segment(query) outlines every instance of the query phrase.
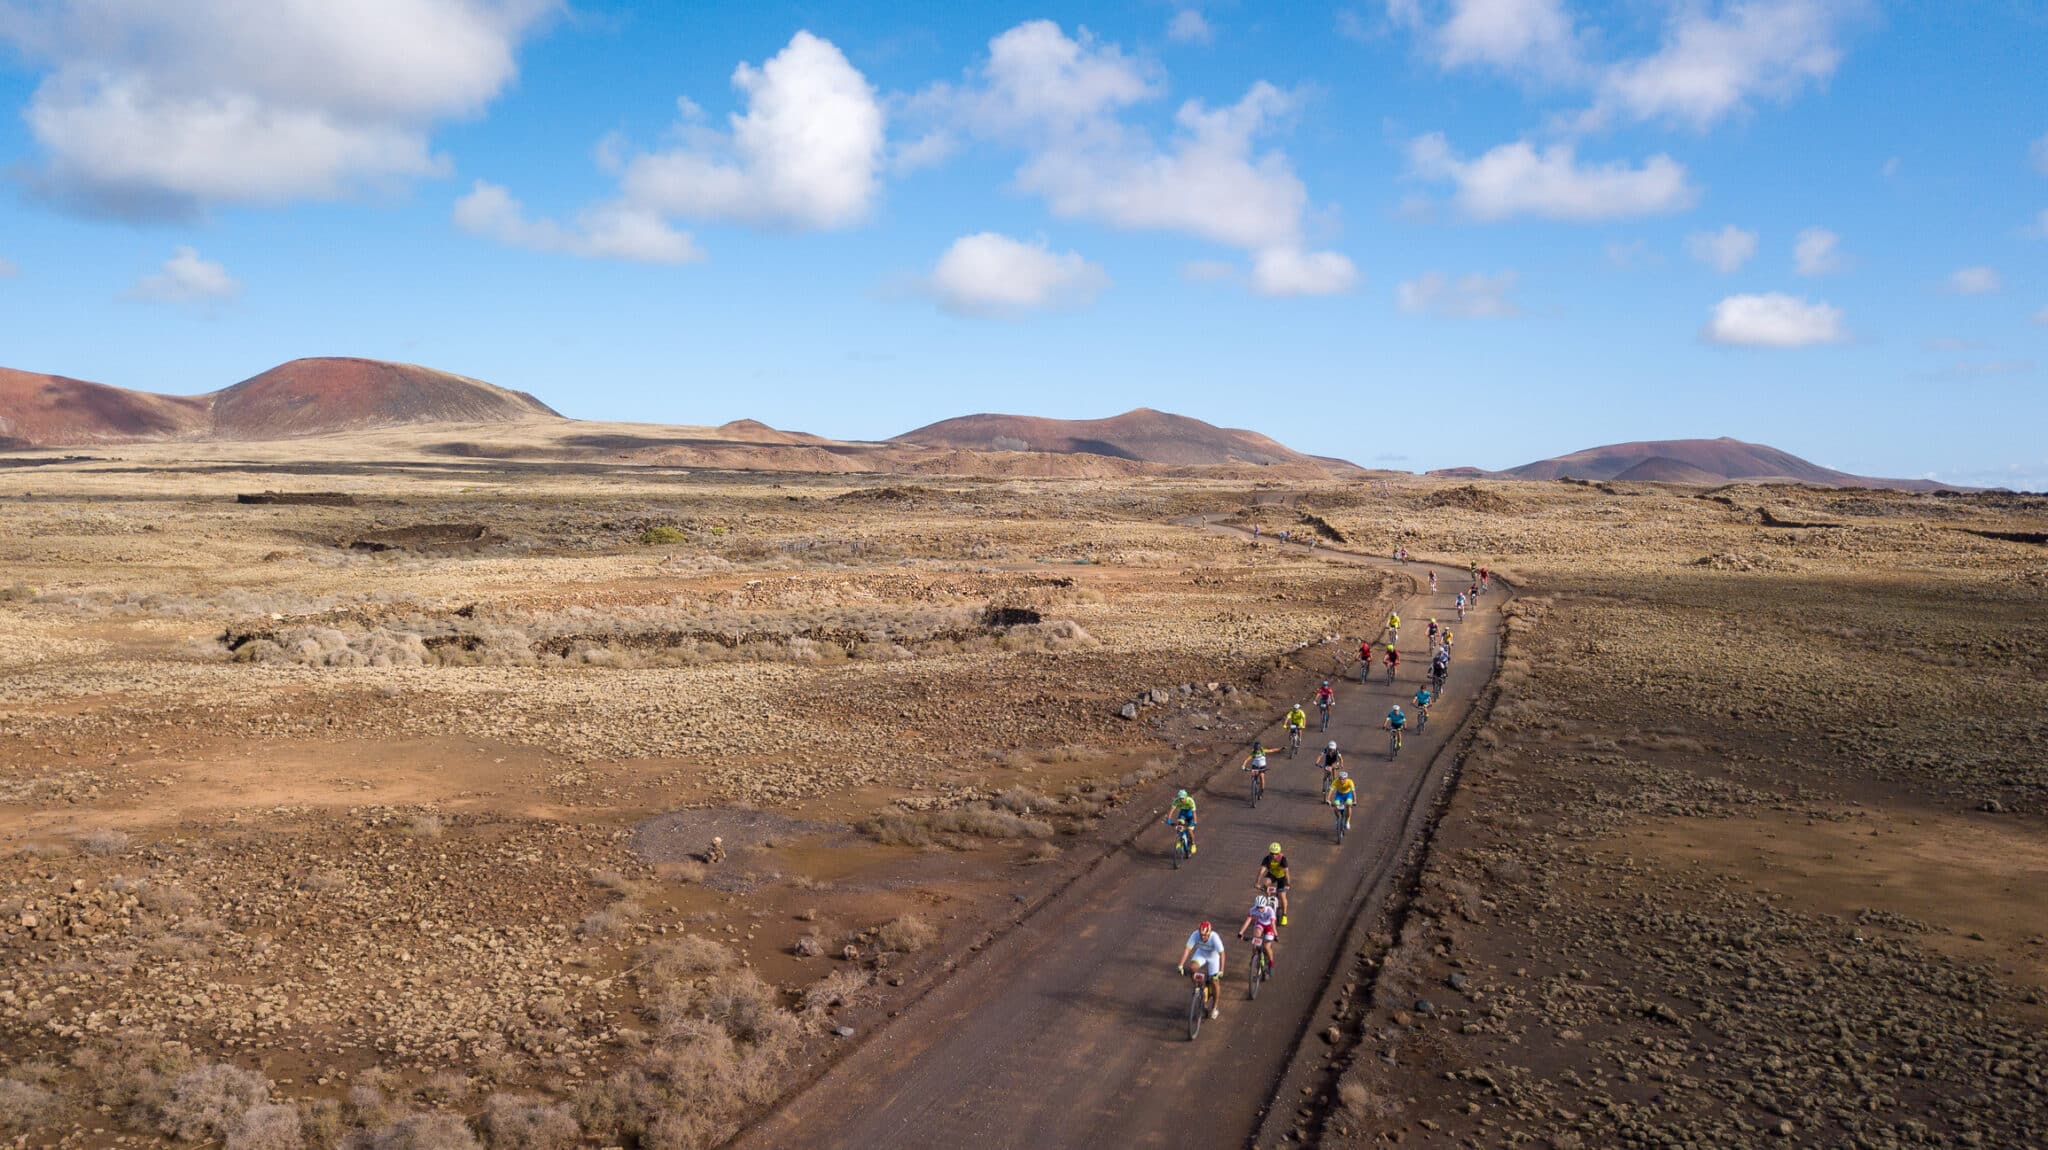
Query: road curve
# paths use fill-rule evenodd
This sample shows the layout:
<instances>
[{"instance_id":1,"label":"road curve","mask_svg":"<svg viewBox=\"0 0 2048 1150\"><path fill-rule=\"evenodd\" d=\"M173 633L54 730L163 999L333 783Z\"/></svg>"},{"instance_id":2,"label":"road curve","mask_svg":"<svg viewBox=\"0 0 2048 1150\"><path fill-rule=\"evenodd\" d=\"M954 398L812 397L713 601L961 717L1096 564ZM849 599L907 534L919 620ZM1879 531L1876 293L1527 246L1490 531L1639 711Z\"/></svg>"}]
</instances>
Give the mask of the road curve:
<instances>
[{"instance_id":1,"label":"road curve","mask_svg":"<svg viewBox=\"0 0 2048 1150\"><path fill-rule=\"evenodd\" d=\"M1458 658L1427 734L1410 736L1400 759L1388 762L1379 722L1394 699L1410 702L1425 658L1420 626L1430 614L1450 619L1452 587L1466 583L1464 570L1438 566L1444 593L1402 601L1404 674L1397 684L1340 682L1330 733L1343 748L1362 797L1347 842L1337 847L1310 750L1314 728L1298 759L1277 758L1265 801L1252 809L1235 760L1220 765L1201 792L1200 852L1180 870L1171 869L1168 831L1158 823L995 942L814 1081L734 1139L735 1147L1022 1147L1075 1146L1242 1147L1254 1136L1269 1096L1305 1032L1354 917L1405 847L1425 771L1459 726L1491 674L1503 592L1458 627ZM1183 1022L1188 987L1172 968L1194 923L1207 917L1233 936L1250 902L1258 860L1275 839L1286 847L1293 875L1290 922L1280 933L1278 971L1254 1003L1244 1000L1244 945L1229 948L1221 1016L1190 1043ZM1318 548L1318 558L1390 568L1422 582L1429 568ZM1235 531L1205 518L1188 522L1215 531Z\"/></svg>"}]
</instances>

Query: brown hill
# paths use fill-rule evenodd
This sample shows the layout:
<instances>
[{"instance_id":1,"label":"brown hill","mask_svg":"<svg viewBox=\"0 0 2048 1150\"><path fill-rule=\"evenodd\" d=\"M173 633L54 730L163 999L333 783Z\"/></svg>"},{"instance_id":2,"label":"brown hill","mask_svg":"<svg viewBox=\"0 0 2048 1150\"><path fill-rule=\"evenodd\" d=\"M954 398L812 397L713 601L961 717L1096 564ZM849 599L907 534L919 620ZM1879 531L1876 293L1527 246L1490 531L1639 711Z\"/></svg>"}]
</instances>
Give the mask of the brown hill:
<instances>
[{"instance_id":1,"label":"brown hill","mask_svg":"<svg viewBox=\"0 0 2048 1150\"><path fill-rule=\"evenodd\" d=\"M1300 464L1325 465L1256 432L1219 427L1185 416L1141 408L1108 419L1070 420L999 414L977 414L942 421L899 435L892 442L983 452L1019 452L1098 455L1131 461L1186 466Z\"/></svg>"},{"instance_id":2,"label":"brown hill","mask_svg":"<svg viewBox=\"0 0 2048 1150\"><path fill-rule=\"evenodd\" d=\"M1629 478L1647 480L1658 474L1684 474L1691 478L1664 481L1713 484L1737 480L1760 482L1792 482L1826 486L1935 490L1947 486L1933 481L1869 478L1825 468L1778 449L1725 437L1709 440L1702 439L1636 442L1597 447L1496 472L1483 472L1466 467L1430 473L1445 476L1541 480L1567 479L1618 480L1638 466L1655 463L1646 472Z\"/></svg>"},{"instance_id":3,"label":"brown hill","mask_svg":"<svg viewBox=\"0 0 2048 1150\"><path fill-rule=\"evenodd\" d=\"M354 358L315 358L292 361L222 390L198 396L167 396L56 376L0 369L0 445L17 448L174 439L270 439L420 423L482 423L560 416L531 395L425 367Z\"/></svg>"},{"instance_id":4,"label":"brown hill","mask_svg":"<svg viewBox=\"0 0 2048 1150\"><path fill-rule=\"evenodd\" d=\"M1656 482L1715 486L1726 482L1725 478L1668 456L1653 456L1634 465L1613 477L1617 481L1642 482Z\"/></svg>"},{"instance_id":5,"label":"brown hill","mask_svg":"<svg viewBox=\"0 0 2048 1150\"><path fill-rule=\"evenodd\" d=\"M206 397L168 397L69 378L0 368L0 447L21 448L53 444L79 444L176 437L195 433L209 425Z\"/></svg>"},{"instance_id":6,"label":"brown hill","mask_svg":"<svg viewBox=\"0 0 2048 1150\"><path fill-rule=\"evenodd\" d=\"M527 393L512 391L473 379L418 366L357 358L311 358L291 361L206 397L212 406L214 434L224 438L271 439L402 424L443 422L482 423L559 414Z\"/></svg>"}]
</instances>

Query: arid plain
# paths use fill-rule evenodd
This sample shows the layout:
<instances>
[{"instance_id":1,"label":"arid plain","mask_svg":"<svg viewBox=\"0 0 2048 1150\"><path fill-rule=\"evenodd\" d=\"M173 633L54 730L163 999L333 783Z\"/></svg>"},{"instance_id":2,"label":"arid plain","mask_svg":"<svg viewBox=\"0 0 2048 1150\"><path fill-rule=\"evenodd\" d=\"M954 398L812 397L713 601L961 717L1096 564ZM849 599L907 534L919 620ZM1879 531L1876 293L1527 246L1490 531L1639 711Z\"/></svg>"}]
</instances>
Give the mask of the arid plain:
<instances>
[{"instance_id":1,"label":"arid plain","mask_svg":"<svg viewBox=\"0 0 2048 1150\"><path fill-rule=\"evenodd\" d=\"M0 476L0 1124L25 1146L191 1141L236 1147L709 1146L727 1138L1057 890L1084 898L1088 872L1185 782L1209 776L1415 588L1400 570L1359 569L1189 526L1194 515L1311 535L1330 548L1490 566L1515 585L1493 688L1457 750L1455 781L1404 891L1335 979L1350 990L1334 1036L1308 1021L1287 1098L1247 1080L1243 1106L1268 1112L1257 1144L2036 1145L2048 1136L2048 821L2048 498L1988 493L1282 476L1261 483L1252 468L1070 477L818 474L417 454L369 435L308 445L126 446ZM344 493L333 502L235 502L262 491Z\"/></svg>"}]
</instances>

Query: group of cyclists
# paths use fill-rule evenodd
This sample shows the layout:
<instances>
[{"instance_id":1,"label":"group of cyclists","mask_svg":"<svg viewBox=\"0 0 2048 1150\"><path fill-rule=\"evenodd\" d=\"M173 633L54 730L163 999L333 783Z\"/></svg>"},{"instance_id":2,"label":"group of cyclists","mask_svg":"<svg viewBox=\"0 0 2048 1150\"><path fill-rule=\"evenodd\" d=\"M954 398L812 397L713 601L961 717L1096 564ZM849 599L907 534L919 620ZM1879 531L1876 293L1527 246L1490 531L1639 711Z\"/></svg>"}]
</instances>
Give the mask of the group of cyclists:
<instances>
[{"instance_id":1,"label":"group of cyclists","mask_svg":"<svg viewBox=\"0 0 2048 1150\"><path fill-rule=\"evenodd\" d=\"M1266 977L1273 972L1278 929L1288 923L1288 863L1280 842L1272 842L1255 875L1255 898L1236 934L1253 946L1255 960L1262 959ZM1212 921L1202 921L1188 938L1176 970L1198 979L1210 1019L1221 1014L1216 984L1224 969L1225 943ZM1322 801L1335 809L1337 843L1341 844L1359 793L1336 740L1329 740L1317 757ZM1413 696L1417 730L1425 730L1431 707L1441 700L1454 643L1453 629L1432 617L1426 623L1429 653L1428 674ZM1267 747L1256 737L1241 769L1251 775L1253 804L1263 794L1265 773L1281 747ZM1193 854L1192 834L1197 818L1197 804L1186 790L1180 790L1166 819L1189 838L1188 853ZM1398 647L1399 613L1390 611L1385 623L1383 651L1388 683L1394 683L1400 660ZM1297 702L1283 716L1288 756L1297 754L1308 720L1306 709ZM1389 735L1389 759L1398 755L1409 716L1397 700L1387 714L1381 726ZM1468 590L1455 596L1460 618L1490 585L1490 571L1473 565ZM1330 681L1324 679L1313 695L1322 733L1327 733L1336 694ZM1372 663L1373 639L1362 639L1359 649L1359 681L1366 683ZM1437 591L1438 577L1432 570L1428 578L1432 593ZM1395 558L1406 561L1406 550L1398 550Z\"/></svg>"}]
</instances>

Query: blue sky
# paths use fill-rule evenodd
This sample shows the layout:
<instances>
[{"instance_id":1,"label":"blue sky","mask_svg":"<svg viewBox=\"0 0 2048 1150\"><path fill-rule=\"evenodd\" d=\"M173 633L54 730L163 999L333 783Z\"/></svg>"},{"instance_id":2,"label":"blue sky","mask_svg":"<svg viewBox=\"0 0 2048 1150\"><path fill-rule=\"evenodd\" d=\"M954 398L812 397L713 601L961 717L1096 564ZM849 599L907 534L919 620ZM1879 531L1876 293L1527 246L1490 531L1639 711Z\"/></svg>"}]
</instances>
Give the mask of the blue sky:
<instances>
[{"instance_id":1,"label":"blue sky","mask_svg":"<svg viewBox=\"0 0 2048 1150\"><path fill-rule=\"evenodd\" d=\"M531 391L575 417L706 423L744 417L840 437L879 437L979 409L1087 418L1147 405L1265 432L1301 449L1398 467L1502 466L1615 440L1733 434L1861 473L2048 488L2048 273L2048 9L2018 0L1924 5L1818 0L1576 3L1565 0L1369 0L1348 4L630 4L607 0L363 0L355 4L0 0L0 232L0 364L173 393L211 390L298 355L349 354L415 361Z\"/></svg>"}]
</instances>

